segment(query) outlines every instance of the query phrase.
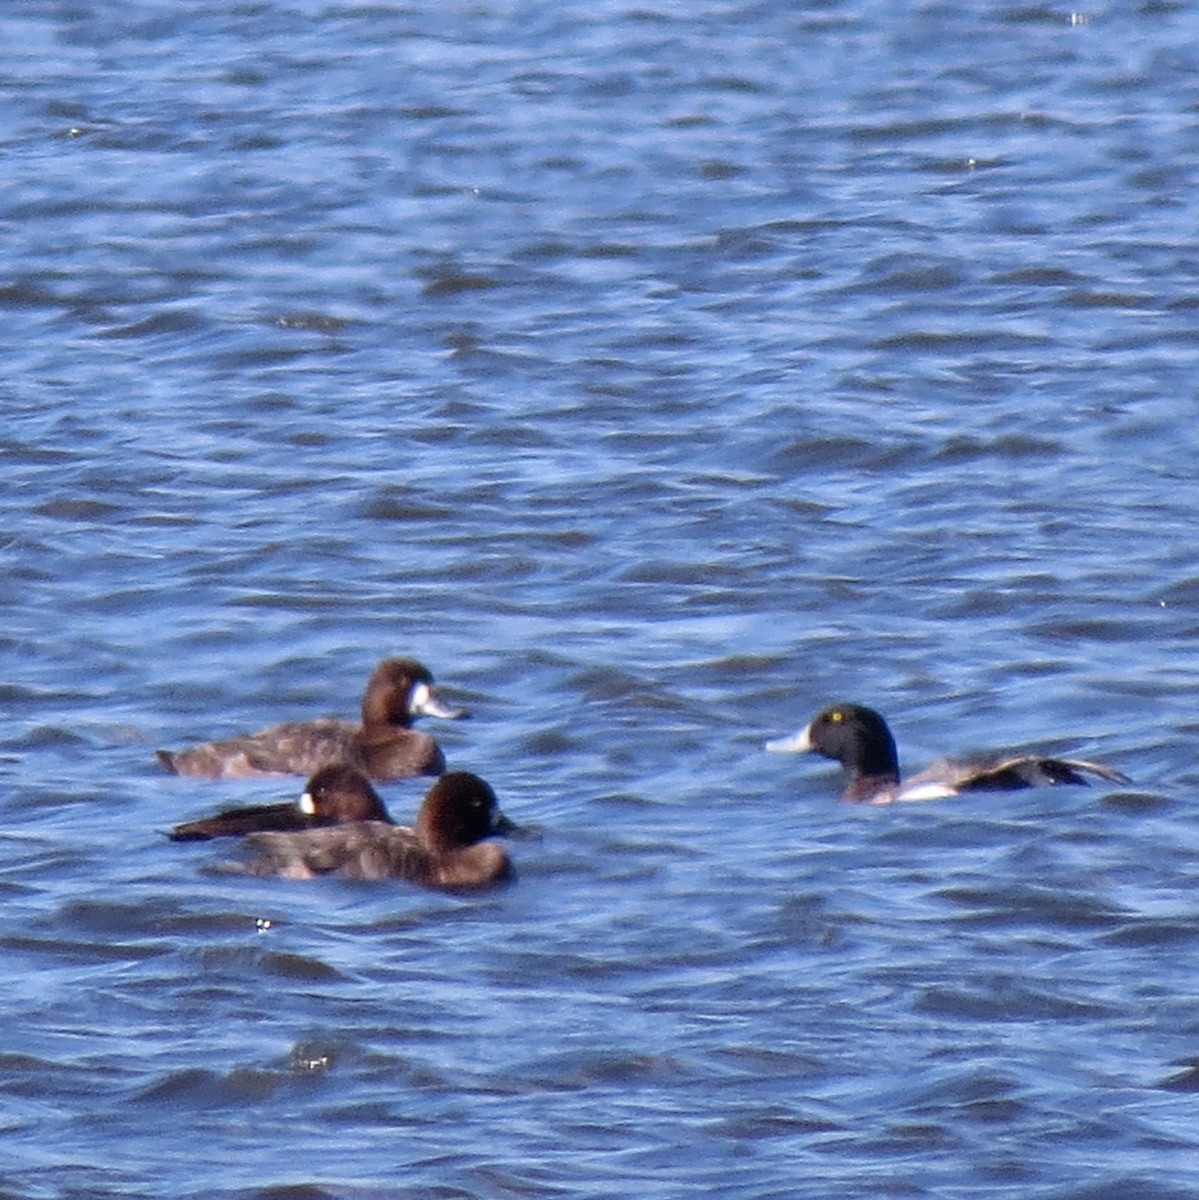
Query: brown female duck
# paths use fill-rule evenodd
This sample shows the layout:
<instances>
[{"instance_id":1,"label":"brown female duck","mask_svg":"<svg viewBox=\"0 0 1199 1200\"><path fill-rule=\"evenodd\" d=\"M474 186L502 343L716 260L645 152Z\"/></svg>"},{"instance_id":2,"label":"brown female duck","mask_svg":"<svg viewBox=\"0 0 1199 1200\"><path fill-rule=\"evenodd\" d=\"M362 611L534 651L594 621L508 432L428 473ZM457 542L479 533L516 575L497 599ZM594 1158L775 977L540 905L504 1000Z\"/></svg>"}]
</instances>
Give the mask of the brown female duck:
<instances>
[{"instance_id":1,"label":"brown female duck","mask_svg":"<svg viewBox=\"0 0 1199 1200\"><path fill-rule=\"evenodd\" d=\"M435 775L444 771L445 760L435 740L411 728L413 721L423 714L453 720L469 714L443 704L434 689L432 675L420 662L406 657L381 660L369 679L363 696L361 724L333 717L284 723L253 733L205 743L180 751L159 750L158 759L167 769L179 774L212 778L238 778L285 774L311 775L326 763L344 762L355 767L374 780L388 780L423 774Z\"/></svg>"},{"instance_id":2,"label":"brown female duck","mask_svg":"<svg viewBox=\"0 0 1199 1200\"><path fill-rule=\"evenodd\" d=\"M364 880L401 879L427 887L450 889L483 887L512 878L513 872L506 850L488 839L517 830L499 809L495 793L484 780L468 772L451 772L440 777L428 792L412 829L375 819L292 832L253 832L246 841L257 855L245 868L249 873L307 880L324 874Z\"/></svg>"},{"instance_id":3,"label":"brown female duck","mask_svg":"<svg viewBox=\"0 0 1199 1200\"><path fill-rule=\"evenodd\" d=\"M194 841L272 831L296 831L361 821L392 822L384 804L370 783L357 769L344 764L334 764L322 768L312 776L298 802L260 805L225 810L214 815L175 826L169 835L174 841Z\"/></svg>"}]
</instances>

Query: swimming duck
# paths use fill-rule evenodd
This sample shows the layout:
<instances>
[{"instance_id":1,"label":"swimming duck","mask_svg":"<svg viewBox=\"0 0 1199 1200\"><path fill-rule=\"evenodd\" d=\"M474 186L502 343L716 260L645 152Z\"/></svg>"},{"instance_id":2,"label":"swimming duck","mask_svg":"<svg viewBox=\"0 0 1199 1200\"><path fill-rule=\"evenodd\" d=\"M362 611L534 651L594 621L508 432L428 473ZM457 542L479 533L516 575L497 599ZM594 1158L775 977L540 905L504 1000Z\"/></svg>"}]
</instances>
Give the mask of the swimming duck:
<instances>
[{"instance_id":1,"label":"swimming duck","mask_svg":"<svg viewBox=\"0 0 1199 1200\"><path fill-rule=\"evenodd\" d=\"M334 764L322 768L309 780L298 802L261 805L225 810L213 816L177 825L168 836L175 841L194 841L268 831L295 831L359 821L392 822L383 803L369 782L357 769L343 764Z\"/></svg>"},{"instance_id":2,"label":"swimming duck","mask_svg":"<svg viewBox=\"0 0 1199 1200\"><path fill-rule=\"evenodd\" d=\"M999 753L941 759L902 785L894 737L884 719L875 710L856 704L837 704L824 709L803 729L791 737L766 742L765 749L776 752L814 752L839 761L849 776L843 799L876 804L947 797L970 791L1007 791L1039 786L1086 785L1088 773L1111 782L1126 784L1132 781L1122 773L1102 764L1081 760Z\"/></svg>"},{"instance_id":3,"label":"swimming duck","mask_svg":"<svg viewBox=\"0 0 1199 1200\"><path fill-rule=\"evenodd\" d=\"M258 856L245 867L248 873L302 879L331 874L353 879L401 879L432 888L482 887L511 878L513 871L505 849L486 839L518 829L500 810L493 789L479 777L467 772L450 772L440 777L427 794L412 829L375 819L295 832L259 832L246 839Z\"/></svg>"},{"instance_id":4,"label":"swimming duck","mask_svg":"<svg viewBox=\"0 0 1199 1200\"><path fill-rule=\"evenodd\" d=\"M424 715L456 720L469 714L442 704L434 688L432 675L421 663L409 658L382 659L370 677L362 699L362 724L336 718L319 718L276 725L254 733L206 743L181 751L158 750L158 759L168 770L184 775L212 778L240 778L284 774L310 775L327 763L342 762L356 767L375 780L389 780L421 774L438 775L445 769L445 758L434 739L410 728L415 718Z\"/></svg>"}]
</instances>

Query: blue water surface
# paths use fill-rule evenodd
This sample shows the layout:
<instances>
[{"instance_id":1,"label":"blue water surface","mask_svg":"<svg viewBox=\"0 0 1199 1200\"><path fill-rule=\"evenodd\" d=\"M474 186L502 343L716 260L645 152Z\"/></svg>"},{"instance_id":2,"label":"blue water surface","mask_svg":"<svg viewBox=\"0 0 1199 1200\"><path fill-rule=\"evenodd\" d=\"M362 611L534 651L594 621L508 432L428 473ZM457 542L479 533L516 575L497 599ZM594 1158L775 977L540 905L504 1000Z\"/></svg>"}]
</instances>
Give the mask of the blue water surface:
<instances>
[{"instance_id":1,"label":"blue water surface","mask_svg":"<svg viewBox=\"0 0 1199 1200\"><path fill-rule=\"evenodd\" d=\"M4 10L0 486L0 949L0 1197L338 1200L729 1196L757 1200L916 1197L1179 1200L1199 1194L1199 927L1195 889L1199 634L1199 15L1193 5L701 2L190 3L30 0ZM387 654L417 654L473 721L433 725L452 767L478 771L542 840L513 843L520 881L504 891L457 897L388 884L252 879L221 871L225 848L168 843L162 830L219 806L289 798L302 780L207 782L165 775L153 750L306 715L353 714L370 668ZM761 746L839 698L871 703L891 717L906 764L986 744L1035 747L1113 762L1136 782L870 809L841 803L834 764L764 754ZM424 791L417 780L387 786L387 804L407 820Z\"/></svg>"}]
</instances>

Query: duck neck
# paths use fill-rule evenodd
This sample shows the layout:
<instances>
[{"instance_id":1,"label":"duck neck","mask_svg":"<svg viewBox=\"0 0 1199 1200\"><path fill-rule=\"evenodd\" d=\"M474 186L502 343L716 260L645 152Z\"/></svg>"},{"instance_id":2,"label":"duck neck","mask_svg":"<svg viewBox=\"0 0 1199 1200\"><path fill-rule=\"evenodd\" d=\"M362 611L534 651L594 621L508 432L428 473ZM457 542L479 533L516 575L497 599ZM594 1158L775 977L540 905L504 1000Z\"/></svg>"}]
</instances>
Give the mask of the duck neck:
<instances>
[{"instance_id":1,"label":"duck neck","mask_svg":"<svg viewBox=\"0 0 1199 1200\"><path fill-rule=\"evenodd\" d=\"M897 773L888 773L880 775L856 775L850 779L843 793L843 799L852 802L880 803L890 799L898 791L899 781Z\"/></svg>"},{"instance_id":2,"label":"duck neck","mask_svg":"<svg viewBox=\"0 0 1199 1200\"><path fill-rule=\"evenodd\" d=\"M876 788L881 784L899 784L900 774L896 745L890 731L884 727L865 744L858 747L858 752L850 765L851 785L870 783Z\"/></svg>"},{"instance_id":3,"label":"duck neck","mask_svg":"<svg viewBox=\"0 0 1199 1200\"><path fill-rule=\"evenodd\" d=\"M382 731L398 728L406 728L410 723L405 713L399 718L389 708L385 698L368 698L363 701L362 710L362 726L363 730Z\"/></svg>"}]
</instances>

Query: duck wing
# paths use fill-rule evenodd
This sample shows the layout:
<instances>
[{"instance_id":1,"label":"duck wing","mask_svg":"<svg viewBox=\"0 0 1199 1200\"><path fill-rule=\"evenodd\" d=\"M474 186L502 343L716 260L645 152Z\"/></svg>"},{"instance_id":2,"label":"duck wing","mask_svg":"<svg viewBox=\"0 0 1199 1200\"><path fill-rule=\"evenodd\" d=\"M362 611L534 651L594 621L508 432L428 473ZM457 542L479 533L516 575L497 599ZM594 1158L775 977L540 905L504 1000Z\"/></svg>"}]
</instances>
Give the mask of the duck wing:
<instances>
[{"instance_id":1,"label":"duck wing","mask_svg":"<svg viewBox=\"0 0 1199 1200\"><path fill-rule=\"evenodd\" d=\"M172 841L197 841L229 836L241 836L257 832L272 831L305 830L328 822L324 819L306 814L299 810L294 803L278 803L226 810L212 816L181 824L173 828L168 835Z\"/></svg>"},{"instance_id":2,"label":"duck wing","mask_svg":"<svg viewBox=\"0 0 1199 1200\"><path fill-rule=\"evenodd\" d=\"M941 759L909 780L904 786L901 799L917 799L952 795L970 791L1011 791L1035 787L1067 785L1088 786L1087 774L1115 783L1127 784L1132 781L1123 773L1106 765L1085 760L1067 759L1035 755L1010 755L996 754Z\"/></svg>"},{"instance_id":3,"label":"duck wing","mask_svg":"<svg viewBox=\"0 0 1199 1200\"><path fill-rule=\"evenodd\" d=\"M354 723L336 718L322 718L314 720L291 722L269 727L254 733L203 743L181 751L158 750L159 761L169 770L182 775L212 778L244 778L268 775L311 774L327 763L344 759L359 729Z\"/></svg>"},{"instance_id":4,"label":"duck wing","mask_svg":"<svg viewBox=\"0 0 1199 1200\"><path fill-rule=\"evenodd\" d=\"M244 740L246 759L255 771L265 774L313 774L323 766L347 759L359 727L352 722L335 718L323 718L315 720L291 722L269 728Z\"/></svg>"},{"instance_id":5,"label":"duck wing","mask_svg":"<svg viewBox=\"0 0 1199 1200\"><path fill-rule=\"evenodd\" d=\"M249 873L306 879L331 874L354 879L400 878L419 883L427 883L432 873L429 853L412 829L376 821L365 821L297 832L266 832L253 834L247 839L257 856L247 865Z\"/></svg>"}]
</instances>

